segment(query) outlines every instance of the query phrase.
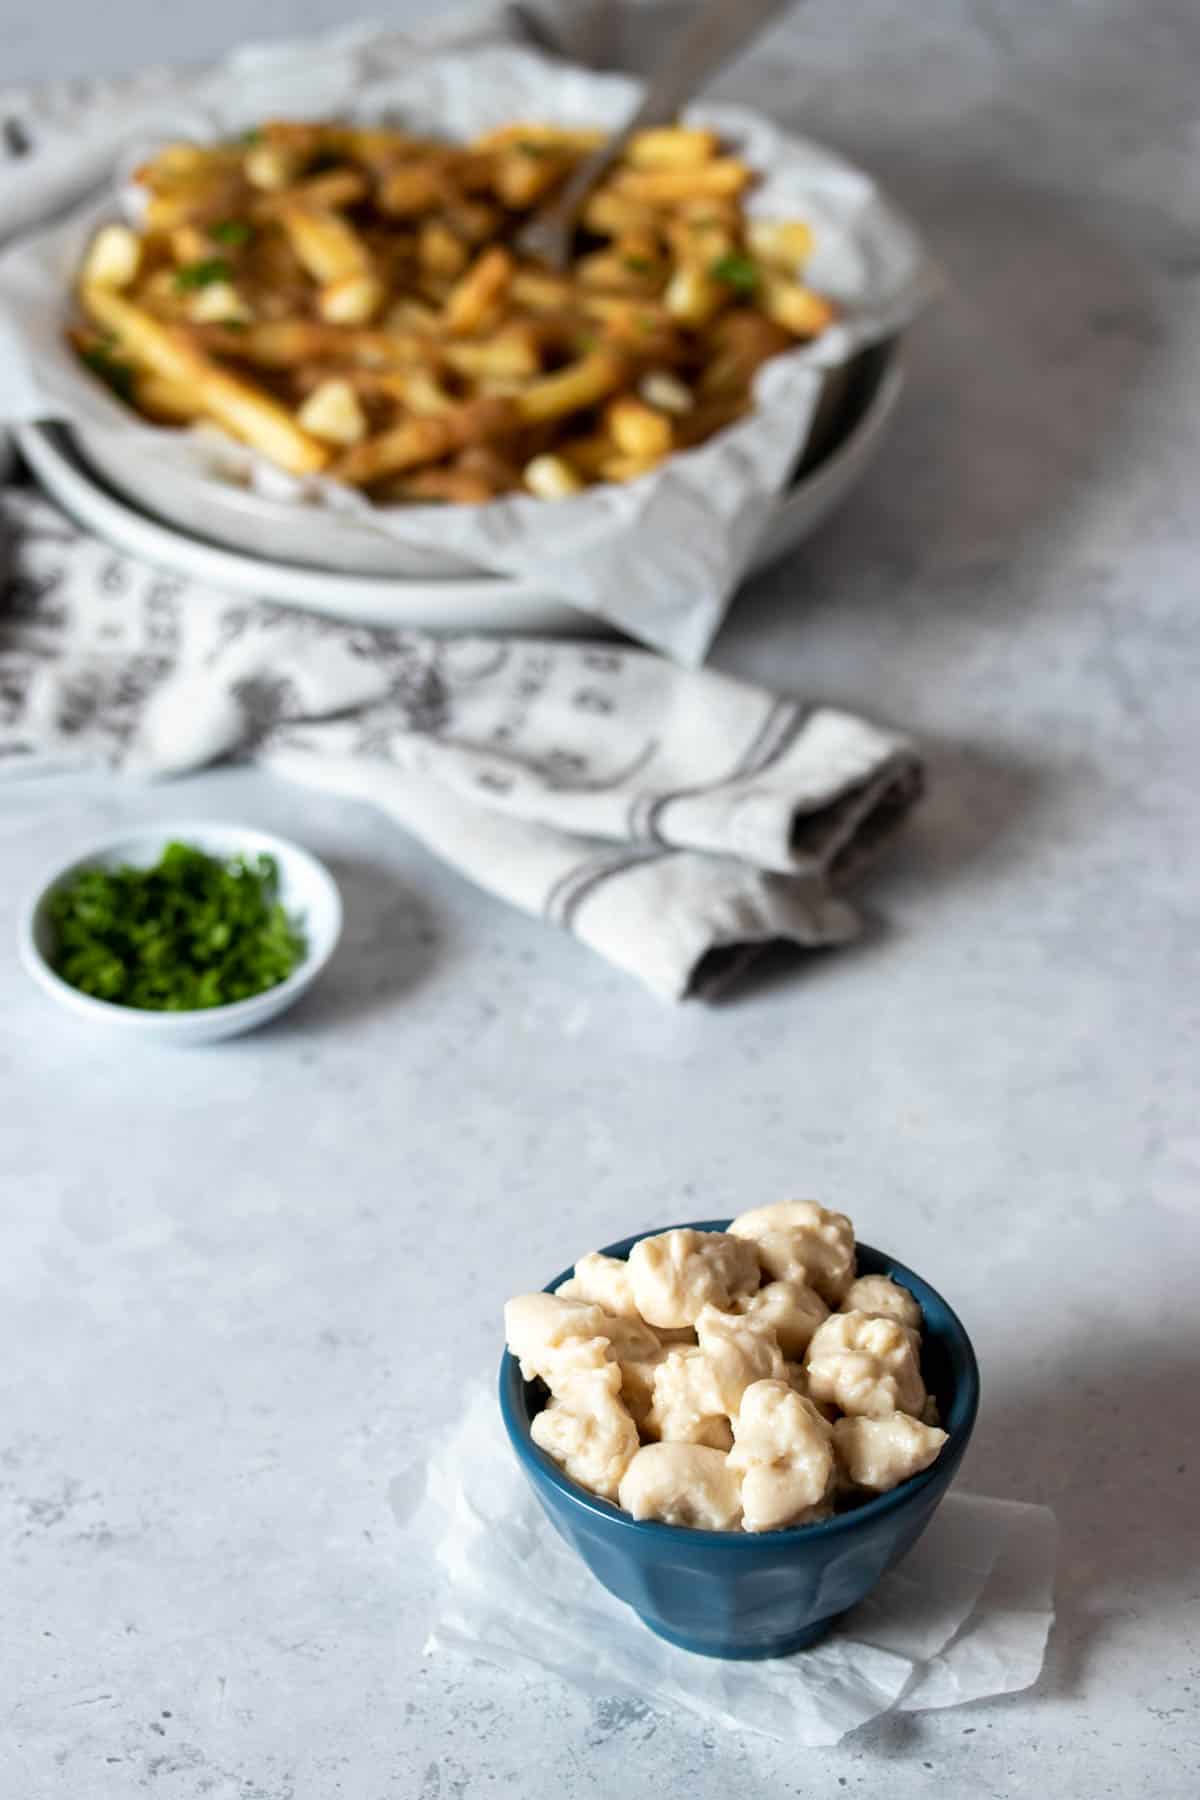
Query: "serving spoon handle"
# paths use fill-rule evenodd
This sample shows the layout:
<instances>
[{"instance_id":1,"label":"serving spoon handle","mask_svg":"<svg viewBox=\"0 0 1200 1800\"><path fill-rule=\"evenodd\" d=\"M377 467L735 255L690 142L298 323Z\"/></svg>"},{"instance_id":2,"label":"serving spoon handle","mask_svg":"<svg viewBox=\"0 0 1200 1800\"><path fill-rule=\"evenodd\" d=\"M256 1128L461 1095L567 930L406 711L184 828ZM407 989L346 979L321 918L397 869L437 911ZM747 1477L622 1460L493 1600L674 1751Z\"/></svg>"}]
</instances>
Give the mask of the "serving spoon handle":
<instances>
[{"instance_id":1,"label":"serving spoon handle","mask_svg":"<svg viewBox=\"0 0 1200 1800\"><path fill-rule=\"evenodd\" d=\"M568 264L577 218L592 191L619 158L633 135L640 130L672 121L686 101L707 84L708 78L758 35L773 18L794 4L794 0L707 0L660 61L641 102L625 126L579 163L555 198L531 218L516 237L517 249L561 269Z\"/></svg>"}]
</instances>

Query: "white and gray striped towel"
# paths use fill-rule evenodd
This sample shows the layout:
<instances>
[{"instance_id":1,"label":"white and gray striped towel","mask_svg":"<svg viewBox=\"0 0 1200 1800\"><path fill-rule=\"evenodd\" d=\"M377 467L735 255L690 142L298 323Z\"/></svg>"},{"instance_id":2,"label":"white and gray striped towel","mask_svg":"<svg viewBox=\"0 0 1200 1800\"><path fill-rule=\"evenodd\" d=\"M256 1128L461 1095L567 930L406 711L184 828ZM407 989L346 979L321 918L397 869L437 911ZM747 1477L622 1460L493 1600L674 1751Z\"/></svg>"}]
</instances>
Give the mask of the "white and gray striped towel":
<instances>
[{"instance_id":1,"label":"white and gray striped towel","mask_svg":"<svg viewBox=\"0 0 1200 1800\"><path fill-rule=\"evenodd\" d=\"M8 537L10 562L0 603L0 771L9 776L107 763L132 774L175 776L230 756L248 756L285 777L376 804L472 880L521 908L552 920L669 999L705 991L773 939L822 948L854 937L858 918L836 890L897 828L921 789L920 761L904 739L843 711L786 700L713 671L684 671L645 651L580 643L427 636L359 628L177 582L82 535L45 501L14 487L0 497L0 538Z\"/></svg>"}]
</instances>

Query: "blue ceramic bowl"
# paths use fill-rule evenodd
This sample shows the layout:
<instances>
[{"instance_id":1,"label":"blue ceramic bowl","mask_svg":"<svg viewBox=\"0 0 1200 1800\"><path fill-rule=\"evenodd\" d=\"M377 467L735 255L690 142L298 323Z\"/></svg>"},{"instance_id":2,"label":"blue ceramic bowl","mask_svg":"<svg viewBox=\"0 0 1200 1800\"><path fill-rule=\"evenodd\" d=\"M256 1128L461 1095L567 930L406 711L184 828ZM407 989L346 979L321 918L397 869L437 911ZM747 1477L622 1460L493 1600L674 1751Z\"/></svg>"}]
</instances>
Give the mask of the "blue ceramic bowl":
<instances>
[{"instance_id":1,"label":"blue ceramic bowl","mask_svg":"<svg viewBox=\"0 0 1200 1800\"><path fill-rule=\"evenodd\" d=\"M959 1467L975 1421L979 1396L978 1368L971 1343L959 1319L938 1293L905 1266L866 1245L858 1244L859 1273L889 1275L915 1295L925 1315L921 1367L949 1436L936 1463L890 1492L819 1524L765 1533L707 1532L637 1520L571 1481L530 1438L530 1420L546 1400L542 1384L524 1382L516 1359L506 1352L500 1370L500 1409L516 1456L551 1524L607 1589L631 1606L653 1632L688 1651L727 1658L758 1658L788 1654L814 1644L842 1614L865 1596L921 1535ZM607 1247L607 1254L624 1259L642 1233ZM729 1221L703 1221L694 1229L723 1230ZM572 1273L568 1269L547 1286L551 1292Z\"/></svg>"}]
</instances>

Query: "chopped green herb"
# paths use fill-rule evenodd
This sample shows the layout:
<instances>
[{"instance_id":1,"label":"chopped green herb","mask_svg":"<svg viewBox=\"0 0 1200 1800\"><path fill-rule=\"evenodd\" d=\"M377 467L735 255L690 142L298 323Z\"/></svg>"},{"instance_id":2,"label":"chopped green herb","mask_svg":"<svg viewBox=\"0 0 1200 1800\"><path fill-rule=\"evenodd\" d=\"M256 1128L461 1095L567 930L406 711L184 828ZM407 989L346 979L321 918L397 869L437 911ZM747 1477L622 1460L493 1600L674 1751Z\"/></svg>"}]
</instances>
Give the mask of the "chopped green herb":
<instances>
[{"instance_id":1,"label":"chopped green herb","mask_svg":"<svg viewBox=\"0 0 1200 1800\"><path fill-rule=\"evenodd\" d=\"M209 234L215 241L233 248L245 245L253 235L253 227L246 221L231 219L214 224L210 229Z\"/></svg>"},{"instance_id":2,"label":"chopped green herb","mask_svg":"<svg viewBox=\"0 0 1200 1800\"><path fill-rule=\"evenodd\" d=\"M182 291L195 291L216 283L229 281L232 276L232 267L223 257L204 258L180 268L175 273L175 286Z\"/></svg>"},{"instance_id":3,"label":"chopped green herb","mask_svg":"<svg viewBox=\"0 0 1200 1800\"><path fill-rule=\"evenodd\" d=\"M128 404L132 404L134 396L134 372L130 366L113 355L104 344L97 344L81 351L81 359L117 396Z\"/></svg>"},{"instance_id":4,"label":"chopped green herb","mask_svg":"<svg viewBox=\"0 0 1200 1800\"><path fill-rule=\"evenodd\" d=\"M748 295L756 289L759 277L757 266L751 258L736 252L729 252L712 263L709 271L713 278L724 283L739 293Z\"/></svg>"},{"instance_id":5,"label":"chopped green herb","mask_svg":"<svg viewBox=\"0 0 1200 1800\"><path fill-rule=\"evenodd\" d=\"M239 142L245 145L250 146L256 145L262 141L262 133L259 128L255 127L243 132L240 137Z\"/></svg>"},{"instance_id":6,"label":"chopped green herb","mask_svg":"<svg viewBox=\"0 0 1200 1800\"><path fill-rule=\"evenodd\" d=\"M545 159L554 157L559 152L554 144L535 140L518 140L514 147L522 153L532 158Z\"/></svg>"},{"instance_id":7,"label":"chopped green herb","mask_svg":"<svg viewBox=\"0 0 1200 1800\"><path fill-rule=\"evenodd\" d=\"M653 273L654 265L651 259L645 256L630 254L622 258L624 267L631 272L640 275L648 275Z\"/></svg>"},{"instance_id":8,"label":"chopped green herb","mask_svg":"<svg viewBox=\"0 0 1200 1800\"><path fill-rule=\"evenodd\" d=\"M573 339L573 348L577 354L583 355L588 353L596 348L599 340L595 333L582 332Z\"/></svg>"},{"instance_id":9,"label":"chopped green herb","mask_svg":"<svg viewBox=\"0 0 1200 1800\"><path fill-rule=\"evenodd\" d=\"M189 1011L225 1005L254 996L286 980L306 952L304 936L278 899L278 871L273 857L219 859L181 842L172 842L154 868L88 868L53 893L49 911L55 939L53 966L61 978L80 991L117 1005L156 1011Z\"/></svg>"}]
</instances>

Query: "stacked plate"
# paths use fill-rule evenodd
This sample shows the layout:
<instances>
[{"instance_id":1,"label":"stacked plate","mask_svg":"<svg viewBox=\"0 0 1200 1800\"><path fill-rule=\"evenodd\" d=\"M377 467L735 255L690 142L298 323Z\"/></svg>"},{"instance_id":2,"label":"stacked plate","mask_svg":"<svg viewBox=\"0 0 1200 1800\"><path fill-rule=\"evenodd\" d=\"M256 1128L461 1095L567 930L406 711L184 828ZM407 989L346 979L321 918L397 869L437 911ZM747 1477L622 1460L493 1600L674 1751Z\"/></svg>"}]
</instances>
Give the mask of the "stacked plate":
<instances>
[{"instance_id":1,"label":"stacked plate","mask_svg":"<svg viewBox=\"0 0 1200 1800\"><path fill-rule=\"evenodd\" d=\"M601 629L603 623L580 613L542 584L455 568L414 567L402 547L357 520L301 510L160 465L141 451L130 454L126 439L114 453L112 437L41 424L20 427L16 434L24 458L48 494L81 526L126 552L186 579L363 623L437 631L578 632ZM879 447L904 383L902 345L896 340L863 353L830 383L803 458L789 489L782 495L753 559L752 573L771 564L803 540L854 487Z\"/></svg>"}]
</instances>

